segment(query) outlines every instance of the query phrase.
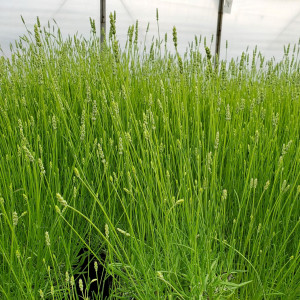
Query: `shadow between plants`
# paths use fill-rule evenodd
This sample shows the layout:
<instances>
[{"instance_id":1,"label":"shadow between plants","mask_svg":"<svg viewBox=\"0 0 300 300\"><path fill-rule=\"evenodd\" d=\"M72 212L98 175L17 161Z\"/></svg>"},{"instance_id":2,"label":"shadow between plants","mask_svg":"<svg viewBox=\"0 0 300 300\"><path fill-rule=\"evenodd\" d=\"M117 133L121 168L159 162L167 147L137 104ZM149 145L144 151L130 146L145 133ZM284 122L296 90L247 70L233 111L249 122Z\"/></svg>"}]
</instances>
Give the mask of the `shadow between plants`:
<instances>
[{"instance_id":1,"label":"shadow between plants","mask_svg":"<svg viewBox=\"0 0 300 300\"><path fill-rule=\"evenodd\" d=\"M84 299L81 291L79 285L79 280L82 279L84 286L84 296L91 300L95 299L105 299L109 298L110 294L110 290L112 285L112 277L107 274L106 270L103 266L105 262L106 258L106 254L102 251L98 256L101 260L100 262L86 247L82 247L77 255L78 261L74 268L76 271L77 277L75 278L76 284L76 294L78 295L78 299ZM98 268L96 272L95 266L95 262L97 262Z\"/></svg>"}]
</instances>

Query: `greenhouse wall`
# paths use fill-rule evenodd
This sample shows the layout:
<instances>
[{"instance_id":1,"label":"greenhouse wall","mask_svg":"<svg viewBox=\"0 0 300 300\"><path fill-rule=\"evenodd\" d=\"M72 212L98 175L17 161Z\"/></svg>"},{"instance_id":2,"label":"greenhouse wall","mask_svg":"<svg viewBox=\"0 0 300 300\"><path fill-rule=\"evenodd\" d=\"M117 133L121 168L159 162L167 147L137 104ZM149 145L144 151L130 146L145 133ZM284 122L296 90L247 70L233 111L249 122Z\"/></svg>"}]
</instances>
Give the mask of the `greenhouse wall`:
<instances>
[{"instance_id":1,"label":"greenhouse wall","mask_svg":"<svg viewBox=\"0 0 300 300\"><path fill-rule=\"evenodd\" d=\"M259 50L268 58L273 57L280 59L283 54L283 45L298 43L300 23L300 0L235 0L232 4L231 14L224 13L221 52L221 58L238 57L248 46L250 51L257 45ZM147 35L148 46L153 36L157 37L158 33L156 21L156 7L159 12L159 26L161 37L167 32L172 42L171 34L173 26L176 26L178 33L178 51L183 54L189 42L193 41L195 35L206 37L209 45L212 37L216 32L218 0L107 0L107 14L116 10L117 18L117 32L121 45L124 46L128 27L139 20L139 34L140 42L143 43L145 39L147 24L150 23L149 31ZM99 27L100 0L55 0L51 1L39 0L26 1L22 0L8 1L0 0L0 43L5 55L9 55L9 44L26 32L20 16L23 16L30 30L36 20L36 16L40 17L42 23L46 25L49 20L55 19L64 35L78 33L88 37L90 29L89 17L95 18ZM228 41L228 50L225 51L225 41ZM213 50L215 42L211 44Z\"/></svg>"}]
</instances>

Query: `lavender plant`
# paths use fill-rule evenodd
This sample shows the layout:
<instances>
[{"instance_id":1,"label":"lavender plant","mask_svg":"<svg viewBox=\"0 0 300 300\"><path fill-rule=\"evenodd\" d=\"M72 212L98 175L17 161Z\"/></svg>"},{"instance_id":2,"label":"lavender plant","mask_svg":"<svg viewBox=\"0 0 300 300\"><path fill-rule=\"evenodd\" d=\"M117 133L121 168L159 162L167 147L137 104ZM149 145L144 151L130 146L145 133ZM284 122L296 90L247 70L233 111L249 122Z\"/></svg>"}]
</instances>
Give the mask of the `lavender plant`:
<instances>
[{"instance_id":1,"label":"lavender plant","mask_svg":"<svg viewBox=\"0 0 300 300\"><path fill-rule=\"evenodd\" d=\"M240 59L215 63L210 48L197 36L183 57L176 51L180 39L174 26L173 38L176 54L154 42L149 50L138 48L138 24L129 28L126 49L121 49L116 36L116 14L110 14L111 29L107 40L101 46L93 21L89 40L76 36L64 39L59 29L49 24L43 29L38 21L33 30L15 42L10 58L0 57L0 261L0 296L6 299L102 299L103 291L89 295L91 283L107 278L83 279L74 266L78 263L77 253L83 246L96 258L95 269L101 263L113 280L108 299L294 299L299 296L299 265L300 129L299 116L300 100L299 43L290 54L288 46L281 61L266 61L260 52L243 53Z\"/></svg>"}]
</instances>

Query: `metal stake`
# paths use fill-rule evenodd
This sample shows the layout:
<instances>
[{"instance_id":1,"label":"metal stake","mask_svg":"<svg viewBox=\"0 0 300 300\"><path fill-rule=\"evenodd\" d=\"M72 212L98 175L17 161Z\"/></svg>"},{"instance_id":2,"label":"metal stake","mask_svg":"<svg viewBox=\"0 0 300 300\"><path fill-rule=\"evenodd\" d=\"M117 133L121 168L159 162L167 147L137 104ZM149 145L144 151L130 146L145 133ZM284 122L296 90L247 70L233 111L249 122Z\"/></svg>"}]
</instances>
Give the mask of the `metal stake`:
<instances>
[{"instance_id":1,"label":"metal stake","mask_svg":"<svg viewBox=\"0 0 300 300\"><path fill-rule=\"evenodd\" d=\"M221 38L222 24L223 16L224 0L219 0L218 17L217 24L216 41L215 58L215 64L217 64L218 59L219 61L220 51Z\"/></svg>"},{"instance_id":2,"label":"metal stake","mask_svg":"<svg viewBox=\"0 0 300 300\"><path fill-rule=\"evenodd\" d=\"M104 40L106 33L106 0L100 0L100 35L101 45L104 41Z\"/></svg>"}]
</instances>

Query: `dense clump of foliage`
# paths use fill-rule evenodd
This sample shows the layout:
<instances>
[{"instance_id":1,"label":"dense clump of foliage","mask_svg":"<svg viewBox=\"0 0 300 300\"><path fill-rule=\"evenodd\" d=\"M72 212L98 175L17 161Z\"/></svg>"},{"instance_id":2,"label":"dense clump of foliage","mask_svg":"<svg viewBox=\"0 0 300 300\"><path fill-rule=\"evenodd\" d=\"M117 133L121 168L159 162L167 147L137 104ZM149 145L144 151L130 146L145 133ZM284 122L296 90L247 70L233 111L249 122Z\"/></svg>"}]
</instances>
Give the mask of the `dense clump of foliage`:
<instances>
[{"instance_id":1,"label":"dense clump of foliage","mask_svg":"<svg viewBox=\"0 0 300 300\"><path fill-rule=\"evenodd\" d=\"M240 59L228 62L215 60L205 39L196 38L183 57L177 51L177 32L173 29L174 52L167 49L167 37L156 39L148 50L138 41L138 24L129 28L126 47L122 51L116 38L115 15L110 15L111 27L107 40L101 47L93 20L90 39L75 36L63 39L60 31L50 26L42 29L38 21L33 30L16 42L10 58L0 58L0 296L4 299L87 299L90 283L101 278L82 279L74 266L79 263L77 255L82 246L99 259L95 269L101 261L112 281L110 299L265 299L295 299L299 294L299 274L300 144L300 67L298 57L299 47L286 48L282 62L266 61L256 50L251 54L243 53ZM101 289L90 298L101 299Z\"/></svg>"}]
</instances>

